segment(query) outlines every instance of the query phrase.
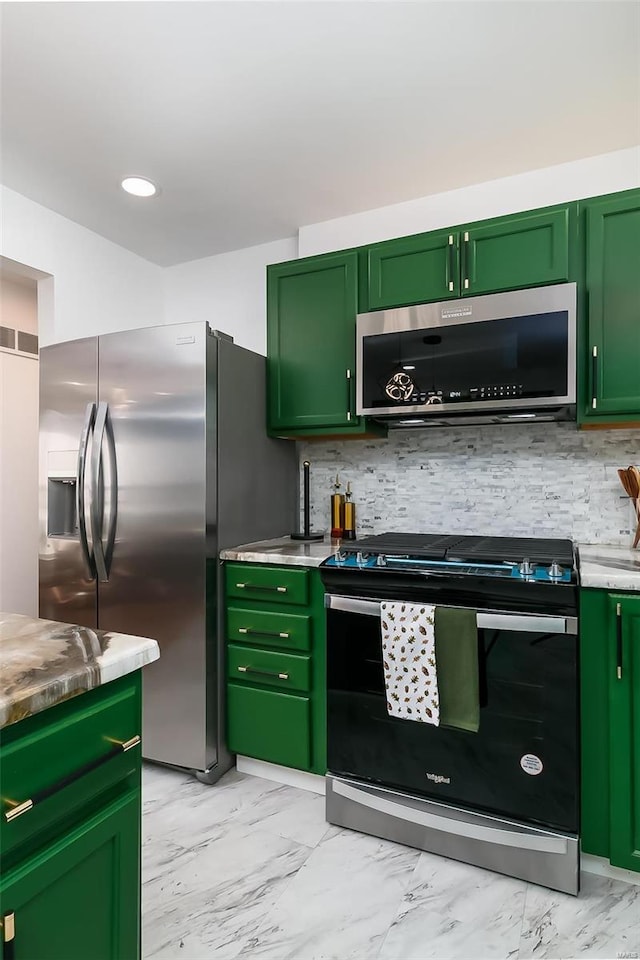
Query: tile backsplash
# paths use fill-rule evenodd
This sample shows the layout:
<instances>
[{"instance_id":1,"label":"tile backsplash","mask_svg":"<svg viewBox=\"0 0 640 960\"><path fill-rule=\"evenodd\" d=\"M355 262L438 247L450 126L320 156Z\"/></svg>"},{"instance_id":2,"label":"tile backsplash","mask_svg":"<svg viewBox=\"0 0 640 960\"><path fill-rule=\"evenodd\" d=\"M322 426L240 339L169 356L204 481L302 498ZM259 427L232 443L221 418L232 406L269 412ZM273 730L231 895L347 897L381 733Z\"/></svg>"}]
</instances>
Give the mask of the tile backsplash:
<instances>
[{"instance_id":1,"label":"tile backsplash","mask_svg":"<svg viewBox=\"0 0 640 960\"><path fill-rule=\"evenodd\" d=\"M617 468L640 462L640 430L577 431L573 424L548 423L518 426L486 426L390 432L387 440L316 441L299 444L300 460L310 460L311 518L313 530L330 528L329 497L336 470L343 484L350 479L357 508L357 536L388 531L569 537L580 542L631 545L633 513L618 478Z\"/></svg>"}]
</instances>

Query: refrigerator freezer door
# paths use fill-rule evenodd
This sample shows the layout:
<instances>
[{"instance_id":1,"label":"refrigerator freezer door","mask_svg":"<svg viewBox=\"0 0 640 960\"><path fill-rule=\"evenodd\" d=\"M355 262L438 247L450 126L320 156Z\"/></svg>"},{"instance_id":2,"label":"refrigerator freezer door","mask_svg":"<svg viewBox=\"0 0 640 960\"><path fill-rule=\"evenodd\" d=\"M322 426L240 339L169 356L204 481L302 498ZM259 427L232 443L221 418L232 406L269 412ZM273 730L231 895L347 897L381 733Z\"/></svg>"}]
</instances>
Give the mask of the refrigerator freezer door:
<instances>
[{"instance_id":1,"label":"refrigerator freezer door","mask_svg":"<svg viewBox=\"0 0 640 960\"><path fill-rule=\"evenodd\" d=\"M40 352L39 512L40 516L39 573L39 616L97 628L97 600L92 547L87 517L90 503L89 460L97 395L97 337L44 347Z\"/></svg>"},{"instance_id":2,"label":"refrigerator freezer door","mask_svg":"<svg viewBox=\"0 0 640 960\"><path fill-rule=\"evenodd\" d=\"M108 421L113 437L112 450L105 430L101 459L105 501L100 507L105 546L110 517L116 515L115 538L106 581L98 583L100 628L156 638L162 657L144 670L143 750L146 758L200 770L212 761L206 755L206 555L205 546L206 424L206 322L148 328L100 337L100 404L108 404ZM108 465L112 456L117 474L117 491Z\"/></svg>"}]
</instances>

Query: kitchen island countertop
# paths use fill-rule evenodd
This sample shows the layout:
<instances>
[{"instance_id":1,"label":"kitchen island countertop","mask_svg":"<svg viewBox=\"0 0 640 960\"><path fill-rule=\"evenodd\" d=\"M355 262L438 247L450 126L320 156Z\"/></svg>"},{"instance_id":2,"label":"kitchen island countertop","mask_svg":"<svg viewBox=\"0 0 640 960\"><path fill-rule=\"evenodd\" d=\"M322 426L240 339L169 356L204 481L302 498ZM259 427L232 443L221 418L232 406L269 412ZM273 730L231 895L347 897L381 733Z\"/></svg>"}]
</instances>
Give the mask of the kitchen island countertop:
<instances>
[{"instance_id":1,"label":"kitchen island countertop","mask_svg":"<svg viewBox=\"0 0 640 960\"><path fill-rule=\"evenodd\" d=\"M640 592L640 551L621 546L580 544L578 546L580 581L582 587L636 592Z\"/></svg>"},{"instance_id":2,"label":"kitchen island countertop","mask_svg":"<svg viewBox=\"0 0 640 960\"><path fill-rule=\"evenodd\" d=\"M267 564L317 567L339 547L339 541L333 541L326 535L322 541L294 541L288 535L280 538L250 543L223 550L220 554L221 560Z\"/></svg>"},{"instance_id":3,"label":"kitchen island countertop","mask_svg":"<svg viewBox=\"0 0 640 960\"><path fill-rule=\"evenodd\" d=\"M0 613L0 728L4 727L137 670L159 658L159 649L156 640L8 613Z\"/></svg>"}]
</instances>

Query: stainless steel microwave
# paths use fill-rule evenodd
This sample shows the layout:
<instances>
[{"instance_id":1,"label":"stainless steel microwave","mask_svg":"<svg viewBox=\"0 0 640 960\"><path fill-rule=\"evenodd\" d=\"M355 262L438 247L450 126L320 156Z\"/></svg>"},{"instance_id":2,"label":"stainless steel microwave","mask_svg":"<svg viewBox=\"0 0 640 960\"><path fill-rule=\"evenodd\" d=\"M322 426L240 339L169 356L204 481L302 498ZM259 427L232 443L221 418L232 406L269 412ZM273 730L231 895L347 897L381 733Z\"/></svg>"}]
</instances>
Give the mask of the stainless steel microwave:
<instances>
[{"instance_id":1,"label":"stainless steel microwave","mask_svg":"<svg viewBox=\"0 0 640 960\"><path fill-rule=\"evenodd\" d=\"M518 422L575 419L576 387L576 283L556 285L419 305L362 314L357 316L357 413L387 422L389 426L407 427L485 422Z\"/></svg>"}]
</instances>

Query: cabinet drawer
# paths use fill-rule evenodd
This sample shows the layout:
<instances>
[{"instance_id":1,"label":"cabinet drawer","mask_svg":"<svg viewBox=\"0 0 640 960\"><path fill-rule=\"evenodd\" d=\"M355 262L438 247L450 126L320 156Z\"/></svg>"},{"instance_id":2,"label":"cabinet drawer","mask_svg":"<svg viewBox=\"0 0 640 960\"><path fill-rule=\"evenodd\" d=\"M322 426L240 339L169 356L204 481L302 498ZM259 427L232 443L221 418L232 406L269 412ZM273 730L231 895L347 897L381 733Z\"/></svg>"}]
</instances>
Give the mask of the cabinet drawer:
<instances>
[{"instance_id":1,"label":"cabinet drawer","mask_svg":"<svg viewBox=\"0 0 640 960\"><path fill-rule=\"evenodd\" d=\"M304 605L308 604L308 570L297 568L287 568L256 565L229 563L226 567L226 589L228 596L267 601L275 603Z\"/></svg>"},{"instance_id":2,"label":"cabinet drawer","mask_svg":"<svg viewBox=\"0 0 640 960\"><path fill-rule=\"evenodd\" d=\"M127 677L108 686L87 693L6 728L1 739L2 755L2 800L0 818L0 832L5 851L19 843L23 843L71 809L80 805L97 789L103 790L139 771L140 759L140 701L139 678ZM27 804L23 814L11 817L11 811ZM132 742L130 750L122 748Z\"/></svg>"},{"instance_id":3,"label":"cabinet drawer","mask_svg":"<svg viewBox=\"0 0 640 960\"><path fill-rule=\"evenodd\" d=\"M227 636L228 640L257 644L261 646L272 646L283 647L306 651L310 649L311 629L311 617L281 612L275 612L234 607L229 607L227 611Z\"/></svg>"},{"instance_id":4,"label":"cabinet drawer","mask_svg":"<svg viewBox=\"0 0 640 960\"><path fill-rule=\"evenodd\" d=\"M241 681L251 681L283 688L307 691L310 689L310 657L276 651L262 650L251 647L242 647L231 644L228 647L228 676L230 680Z\"/></svg>"},{"instance_id":5,"label":"cabinet drawer","mask_svg":"<svg viewBox=\"0 0 640 960\"><path fill-rule=\"evenodd\" d=\"M231 752L302 769L309 769L311 758L310 729L310 698L280 692L261 690L233 682L228 684L228 745Z\"/></svg>"}]
</instances>

